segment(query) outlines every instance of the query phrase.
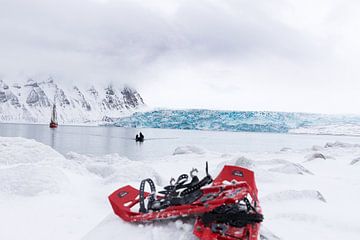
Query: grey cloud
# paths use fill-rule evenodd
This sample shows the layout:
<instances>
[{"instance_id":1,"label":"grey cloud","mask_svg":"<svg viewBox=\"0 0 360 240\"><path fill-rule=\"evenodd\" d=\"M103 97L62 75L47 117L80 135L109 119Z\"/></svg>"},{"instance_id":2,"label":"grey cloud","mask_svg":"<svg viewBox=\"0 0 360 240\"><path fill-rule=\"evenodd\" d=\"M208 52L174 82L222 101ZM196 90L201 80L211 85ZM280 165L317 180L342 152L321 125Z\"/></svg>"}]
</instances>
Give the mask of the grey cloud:
<instances>
[{"instance_id":1,"label":"grey cloud","mask_svg":"<svg viewBox=\"0 0 360 240\"><path fill-rule=\"evenodd\" d=\"M343 14L334 14L339 0L313 2L312 18L317 20L316 24L307 23L306 15L307 11L300 0L285 1L281 0L270 1L262 0L255 1L233 0L199 0L195 1L181 0L156 1L124 0L79 0L75 1L35 0L0 0L0 77L10 79L23 78L27 76L38 76L51 75L62 81L85 83L97 83L108 82L133 84L141 90L157 104L163 101L160 96L151 96L153 84L157 86L168 86L168 88L159 88L158 91L176 92L178 81L185 88L190 85L203 89L209 89L205 96L211 96L213 89L227 89L229 85L232 93L237 85L250 89L273 85L273 91L287 83L291 82L296 86L312 85L318 87L325 81L342 75L341 70L345 68L344 63L337 62L337 54L343 50L346 58L348 49L344 47L350 38L348 34L353 26L343 18ZM333 31L344 24L348 24L346 33ZM174 93L174 101L181 106L182 97ZM329 13L321 14L324 4L328 7ZM197 101L195 94L188 97L189 102ZM294 96L294 102L299 102L300 96ZM223 91L221 99L225 99L226 90ZM263 101L268 102L270 95ZM224 100L224 109L228 105ZM221 78L220 82L214 76Z\"/></svg>"}]
</instances>

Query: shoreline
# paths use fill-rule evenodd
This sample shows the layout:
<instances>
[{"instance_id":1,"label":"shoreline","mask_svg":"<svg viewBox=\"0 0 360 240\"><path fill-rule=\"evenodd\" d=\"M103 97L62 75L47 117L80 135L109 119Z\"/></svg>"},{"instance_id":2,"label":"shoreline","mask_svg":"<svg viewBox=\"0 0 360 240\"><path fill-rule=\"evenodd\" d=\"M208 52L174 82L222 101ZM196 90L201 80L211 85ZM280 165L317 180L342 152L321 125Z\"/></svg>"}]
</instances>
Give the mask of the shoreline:
<instances>
[{"instance_id":1,"label":"shoreline","mask_svg":"<svg viewBox=\"0 0 360 240\"><path fill-rule=\"evenodd\" d=\"M74 127L111 127L129 129L152 129L171 130L194 131L208 132L237 133L242 133L265 134L281 134L288 135L319 136L331 136L346 137L350 137L359 138L360 134L351 134L331 133L315 133L311 132L307 133L303 132L291 132L297 129L291 129L287 132L272 132L250 131L235 131L223 130L201 129L193 129L171 128L162 128L140 127L121 127L114 125L116 124L111 124L107 122L103 122L99 121L100 122L86 123L69 123L59 124L59 126ZM21 122L0 122L0 124L11 125L41 125L48 126L48 123Z\"/></svg>"}]
</instances>

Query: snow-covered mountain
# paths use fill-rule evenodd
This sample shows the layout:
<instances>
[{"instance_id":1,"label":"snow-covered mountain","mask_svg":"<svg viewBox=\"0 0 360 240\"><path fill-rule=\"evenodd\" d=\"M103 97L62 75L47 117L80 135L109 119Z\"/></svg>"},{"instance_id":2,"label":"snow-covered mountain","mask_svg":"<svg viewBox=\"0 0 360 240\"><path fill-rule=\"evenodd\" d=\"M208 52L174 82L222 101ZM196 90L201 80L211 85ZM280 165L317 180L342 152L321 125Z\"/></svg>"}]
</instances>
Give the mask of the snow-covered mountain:
<instances>
[{"instance_id":1,"label":"snow-covered mountain","mask_svg":"<svg viewBox=\"0 0 360 240\"><path fill-rule=\"evenodd\" d=\"M86 90L76 86L70 87L62 86L51 78L44 81L36 81L30 78L26 83L22 84L17 83L9 84L0 79L0 121L7 122L19 122L48 123L49 121L53 104L57 105L58 119L60 123L79 123L105 121L110 121L133 112L145 106L143 99L137 91L129 87L116 88L111 85L105 88L90 86Z\"/></svg>"}]
</instances>

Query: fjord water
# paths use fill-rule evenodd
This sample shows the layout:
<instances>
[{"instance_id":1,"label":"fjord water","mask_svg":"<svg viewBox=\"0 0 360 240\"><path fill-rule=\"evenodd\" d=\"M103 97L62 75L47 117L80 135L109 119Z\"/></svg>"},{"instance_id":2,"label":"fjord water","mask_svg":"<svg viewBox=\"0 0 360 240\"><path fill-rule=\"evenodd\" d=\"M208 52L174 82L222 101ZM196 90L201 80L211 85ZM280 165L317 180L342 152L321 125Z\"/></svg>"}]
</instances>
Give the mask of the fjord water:
<instances>
[{"instance_id":1,"label":"fjord water","mask_svg":"<svg viewBox=\"0 0 360 240\"><path fill-rule=\"evenodd\" d=\"M73 151L78 153L100 155L115 153L125 156L133 160L148 160L160 158L171 155L176 147L181 146L197 146L212 151L220 152L224 153L278 151L285 147L296 149L310 148L314 145L319 145L323 146L326 142L333 142L338 141L350 143L360 143L360 137L324 135L310 135L270 133L231 132L187 130L158 129L148 128L142 129L113 127L97 126L60 126L56 129L51 129L46 125L18 124L0 124L0 136L7 137L23 137L33 139L48 145L63 154ZM142 131L146 139L144 143L136 143L134 140L136 134Z\"/></svg>"}]
</instances>

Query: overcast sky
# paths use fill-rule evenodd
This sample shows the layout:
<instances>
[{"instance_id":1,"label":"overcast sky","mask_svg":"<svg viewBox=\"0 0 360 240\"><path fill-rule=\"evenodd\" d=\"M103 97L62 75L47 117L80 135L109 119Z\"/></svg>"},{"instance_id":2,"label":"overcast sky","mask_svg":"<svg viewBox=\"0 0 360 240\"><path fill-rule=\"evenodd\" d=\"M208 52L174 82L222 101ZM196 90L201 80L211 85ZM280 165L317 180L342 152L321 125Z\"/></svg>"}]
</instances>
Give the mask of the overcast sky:
<instances>
[{"instance_id":1,"label":"overcast sky","mask_svg":"<svg viewBox=\"0 0 360 240\"><path fill-rule=\"evenodd\" d=\"M171 0L159 1L141 0L0 0L0 78L8 81L52 75L58 81L83 85L112 83L118 85L126 83L138 89L148 105L156 107L225 109L230 110L262 110L340 113L360 113L360 1L344 0Z\"/></svg>"}]
</instances>

